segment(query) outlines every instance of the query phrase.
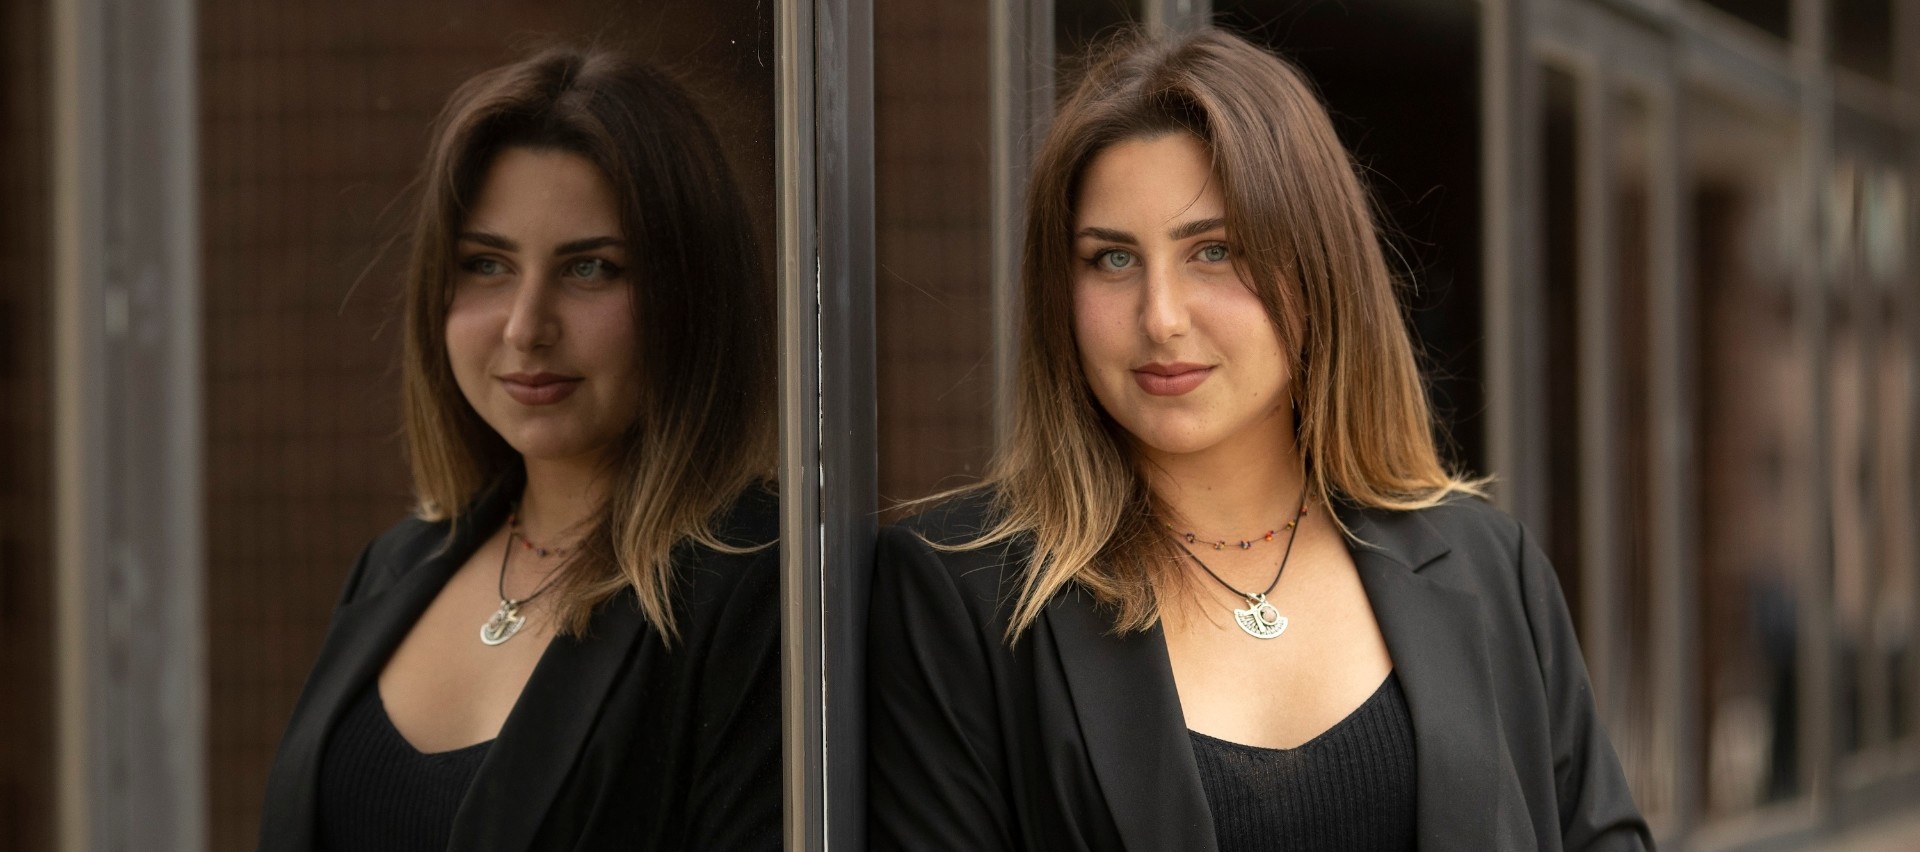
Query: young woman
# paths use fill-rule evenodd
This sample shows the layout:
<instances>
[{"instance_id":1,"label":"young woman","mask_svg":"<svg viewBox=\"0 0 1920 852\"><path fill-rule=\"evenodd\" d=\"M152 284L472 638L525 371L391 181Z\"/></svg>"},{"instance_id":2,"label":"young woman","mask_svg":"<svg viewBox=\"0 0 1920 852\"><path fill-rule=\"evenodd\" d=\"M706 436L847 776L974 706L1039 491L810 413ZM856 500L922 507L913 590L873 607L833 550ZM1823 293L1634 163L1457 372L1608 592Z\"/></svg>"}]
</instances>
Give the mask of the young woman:
<instances>
[{"instance_id":1,"label":"young woman","mask_svg":"<svg viewBox=\"0 0 1920 852\"><path fill-rule=\"evenodd\" d=\"M766 480L773 470L771 294L740 198L713 134L683 91L658 72L605 53L556 48L473 78L455 92L432 133L407 280L403 390L416 513L373 542L353 570L268 778L262 850L778 849L780 842L777 515Z\"/></svg>"},{"instance_id":2,"label":"young woman","mask_svg":"<svg viewBox=\"0 0 1920 852\"><path fill-rule=\"evenodd\" d=\"M1037 159L1026 210L1023 337L1015 433L982 484L883 534L871 613L872 834L876 848L922 850L1526 850L1647 848L1649 839L1591 703L1586 674L1554 572L1522 529L1442 464L1407 333L1360 181L1309 86L1289 65L1230 34L1208 32L1121 45L1096 64L1060 110Z\"/></svg>"}]
</instances>

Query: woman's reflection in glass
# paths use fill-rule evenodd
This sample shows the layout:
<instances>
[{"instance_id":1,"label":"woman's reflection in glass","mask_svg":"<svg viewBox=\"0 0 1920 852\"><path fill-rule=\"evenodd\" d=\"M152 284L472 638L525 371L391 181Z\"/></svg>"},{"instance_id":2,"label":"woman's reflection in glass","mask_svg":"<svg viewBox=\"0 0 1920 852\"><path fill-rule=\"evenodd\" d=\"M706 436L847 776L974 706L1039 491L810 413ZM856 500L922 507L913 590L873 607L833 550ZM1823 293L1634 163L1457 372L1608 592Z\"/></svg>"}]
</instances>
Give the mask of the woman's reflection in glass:
<instances>
[{"instance_id":1,"label":"woman's reflection in glass","mask_svg":"<svg viewBox=\"0 0 1920 852\"><path fill-rule=\"evenodd\" d=\"M773 468L771 291L742 201L714 134L684 91L658 70L602 50L553 48L466 81L439 115L425 167L406 285L402 382L415 514L376 539L354 568L269 777L262 849L620 848L777 849L780 843L777 521Z\"/></svg>"}]
</instances>

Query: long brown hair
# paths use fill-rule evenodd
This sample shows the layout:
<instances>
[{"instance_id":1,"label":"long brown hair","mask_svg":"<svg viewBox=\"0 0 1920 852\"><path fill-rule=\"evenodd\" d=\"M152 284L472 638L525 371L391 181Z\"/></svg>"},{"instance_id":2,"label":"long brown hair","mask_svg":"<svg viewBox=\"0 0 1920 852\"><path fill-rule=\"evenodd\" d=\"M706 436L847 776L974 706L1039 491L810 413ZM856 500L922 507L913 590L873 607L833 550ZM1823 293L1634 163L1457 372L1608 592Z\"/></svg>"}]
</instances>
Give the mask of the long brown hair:
<instances>
[{"instance_id":1,"label":"long brown hair","mask_svg":"<svg viewBox=\"0 0 1920 852\"><path fill-rule=\"evenodd\" d=\"M1115 610L1116 631L1145 630L1159 619L1158 576L1170 566L1152 495L1117 424L1101 409L1086 382L1075 342L1072 319L1075 203L1082 175L1098 153L1121 141L1187 132L1205 143L1220 185L1239 272L1261 299L1291 359L1297 437L1313 502L1404 510L1433 506L1455 492L1478 493L1479 484L1449 472L1436 449L1432 417L1365 190L1310 85L1290 64L1228 32L1207 30L1167 39L1125 34L1105 48L1061 107L1036 158L1026 202L1022 277L1023 317L1013 431L978 488L993 493L993 521L979 538L957 546L970 549L1021 537L1033 543L1007 637L1016 640L1060 589L1075 583Z\"/></svg>"},{"instance_id":2,"label":"long brown hair","mask_svg":"<svg viewBox=\"0 0 1920 852\"><path fill-rule=\"evenodd\" d=\"M717 139L686 93L660 71L603 50L552 46L518 62L481 73L459 87L436 120L423 175L406 282L402 404L418 515L427 520L454 520L475 497L520 475L521 457L470 407L455 382L446 349L445 328L455 270L455 237L496 154L510 146L562 150L597 165L618 199L621 226L632 248L633 320L640 329L636 356L643 378L641 411L610 460L608 497L589 523L588 532L550 593L563 631L578 635L597 606L626 586L634 589L645 616L669 638L675 637L671 552L685 541L734 552L748 547L721 541L714 527L717 515L773 470L771 282L764 273L748 216Z\"/></svg>"}]
</instances>

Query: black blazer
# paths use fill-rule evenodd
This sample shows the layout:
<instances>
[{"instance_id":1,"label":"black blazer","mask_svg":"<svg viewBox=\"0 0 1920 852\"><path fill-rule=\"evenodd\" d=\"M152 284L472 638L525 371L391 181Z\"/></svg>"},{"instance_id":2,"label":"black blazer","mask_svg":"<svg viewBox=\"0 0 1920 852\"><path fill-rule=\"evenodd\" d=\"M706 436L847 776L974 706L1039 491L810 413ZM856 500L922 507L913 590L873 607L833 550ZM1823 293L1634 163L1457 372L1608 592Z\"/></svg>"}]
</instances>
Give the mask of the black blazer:
<instances>
[{"instance_id":1,"label":"black blazer","mask_svg":"<svg viewBox=\"0 0 1920 852\"><path fill-rule=\"evenodd\" d=\"M595 612L585 638L555 637L538 663L456 814L449 848L460 850L774 850L781 846L778 547L772 546L739 556L686 546L676 558L679 582L674 600L682 635L672 650L643 617L630 589ZM319 776L326 737L338 718L377 674L424 609L473 551L504 522L519 483L513 481L480 498L451 533L447 523L401 522L370 544L350 574L319 656L290 721L268 778L260 850L311 850L316 845ZM743 544L775 541L778 525L775 497L753 488L717 528L725 542Z\"/></svg>"},{"instance_id":2,"label":"black blazer","mask_svg":"<svg viewBox=\"0 0 1920 852\"><path fill-rule=\"evenodd\" d=\"M987 499L977 496L952 502L882 533L870 615L871 836L875 850L1215 850L1215 836L1160 630L1115 637L1110 615L1077 588L1062 592L1011 649L1003 639L1027 552L1022 546L942 553L926 544L963 542L987 523ZM1419 512L1341 511L1340 516L1363 544L1349 544L1411 709L1416 745L1418 838L1422 850L1650 849L1652 843L1594 711L1587 676L1554 571L1515 521L1477 500L1462 499Z\"/></svg>"}]
</instances>

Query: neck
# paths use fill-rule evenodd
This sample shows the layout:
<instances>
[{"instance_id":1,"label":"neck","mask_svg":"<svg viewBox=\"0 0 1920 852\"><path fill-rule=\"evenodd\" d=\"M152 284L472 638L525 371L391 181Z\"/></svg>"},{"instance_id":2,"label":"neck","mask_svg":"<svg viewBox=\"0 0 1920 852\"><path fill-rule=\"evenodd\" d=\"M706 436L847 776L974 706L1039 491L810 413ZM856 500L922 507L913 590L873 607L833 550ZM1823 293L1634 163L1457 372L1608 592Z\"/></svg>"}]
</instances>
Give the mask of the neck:
<instances>
[{"instance_id":1,"label":"neck","mask_svg":"<svg viewBox=\"0 0 1920 852\"><path fill-rule=\"evenodd\" d=\"M555 459L524 459L526 479L517 512L523 533L541 545L565 545L584 531L582 527L600 506L606 492L606 478L602 462L597 458L553 460Z\"/></svg>"},{"instance_id":2,"label":"neck","mask_svg":"<svg viewBox=\"0 0 1920 852\"><path fill-rule=\"evenodd\" d=\"M1174 455L1142 452L1139 464L1150 488L1165 514L1162 520L1184 532L1192 531L1204 537L1226 539L1263 534L1269 530L1279 530L1298 513L1303 501L1304 469L1290 427L1280 436L1262 436L1259 442L1230 442L1201 453Z\"/></svg>"}]
</instances>

